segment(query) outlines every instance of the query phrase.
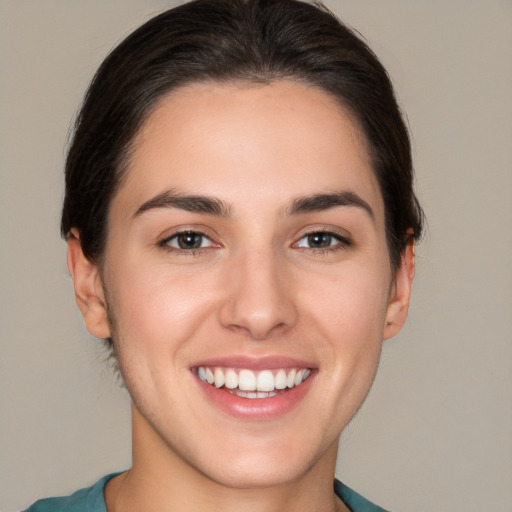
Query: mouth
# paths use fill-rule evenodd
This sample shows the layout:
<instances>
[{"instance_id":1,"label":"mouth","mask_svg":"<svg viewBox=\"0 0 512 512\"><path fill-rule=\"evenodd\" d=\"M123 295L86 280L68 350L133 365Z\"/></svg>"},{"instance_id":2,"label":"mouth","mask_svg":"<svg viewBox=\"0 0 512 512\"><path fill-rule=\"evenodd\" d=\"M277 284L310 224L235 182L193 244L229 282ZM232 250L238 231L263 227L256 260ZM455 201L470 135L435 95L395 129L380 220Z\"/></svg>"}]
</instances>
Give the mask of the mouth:
<instances>
[{"instance_id":1,"label":"mouth","mask_svg":"<svg viewBox=\"0 0 512 512\"><path fill-rule=\"evenodd\" d=\"M311 376L311 368L292 368L266 369L255 371L245 368L229 368L217 366L198 366L195 370L197 377L203 382L208 384L214 388L227 391L231 394L241 398L252 399L266 399L278 396L298 387Z\"/></svg>"}]
</instances>

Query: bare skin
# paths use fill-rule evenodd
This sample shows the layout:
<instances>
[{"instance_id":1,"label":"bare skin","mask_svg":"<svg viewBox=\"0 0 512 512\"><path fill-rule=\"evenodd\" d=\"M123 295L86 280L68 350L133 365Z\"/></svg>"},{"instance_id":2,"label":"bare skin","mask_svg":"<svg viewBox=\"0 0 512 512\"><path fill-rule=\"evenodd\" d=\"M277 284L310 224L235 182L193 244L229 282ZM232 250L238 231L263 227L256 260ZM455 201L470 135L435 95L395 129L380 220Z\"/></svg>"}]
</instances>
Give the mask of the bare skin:
<instances>
[{"instance_id":1,"label":"bare skin","mask_svg":"<svg viewBox=\"0 0 512 512\"><path fill-rule=\"evenodd\" d=\"M126 178L111 204L107 245L101 270L83 256L77 232L69 237L68 265L74 280L77 301L89 332L100 338L113 336L124 381L132 399L133 468L110 481L104 493L109 512L136 510L159 511L335 512L348 509L332 492L339 436L366 397L377 368L383 341L398 333L406 319L414 270L413 246L408 246L396 273L391 271L384 227L384 205L359 128L331 97L315 88L285 81L269 85L192 84L164 98L138 134ZM197 377L200 365L230 366L231 358L260 366L266 360L275 374L281 361L297 361L311 372L309 378L298 385L294 399L263 411L261 403L282 403L276 398L247 399L248 417L241 416L226 391L214 389Z\"/></svg>"},{"instance_id":2,"label":"bare skin","mask_svg":"<svg viewBox=\"0 0 512 512\"><path fill-rule=\"evenodd\" d=\"M238 490L235 494L231 488L219 493L214 484L204 487L204 481L198 481L202 492L198 494L198 489L190 488L191 493L186 500L178 504L173 504L168 509L161 507L161 503L154 501L155 510L165 510L181 512L189 512L195 510L245 510L249 512L278 512L282 511L307 510L303 507L307 502L313 511L326 512L350 512L345 504L336 496L332 492L332 479L329 486L325 486L326 481L319 475L319 481L313 481L307 486L301 486L301 482L292 482L287 486L283 486L273 489L266 489L264 493L259 489ZM138 508L137 494L134 490L138 484L138 480L136 476L132 479L132 471L130 470L110 480L105 491L105 498L108 512L116 512L128 510L134 510ZM153 487L146 489L148 493L158 493L158 486L161 482L153 482ZM204 494L208 496L209 491L213 493L209 497L208 504L209 508L205 508ZM313 505L310 493L318 496L317 500ZM179 479L175 486L171 483L171 487L179 487L183 480ZM146 501L141 502L146 506ZM314 485L309 489L312 482Z\"/></svg>"}]
</instances>

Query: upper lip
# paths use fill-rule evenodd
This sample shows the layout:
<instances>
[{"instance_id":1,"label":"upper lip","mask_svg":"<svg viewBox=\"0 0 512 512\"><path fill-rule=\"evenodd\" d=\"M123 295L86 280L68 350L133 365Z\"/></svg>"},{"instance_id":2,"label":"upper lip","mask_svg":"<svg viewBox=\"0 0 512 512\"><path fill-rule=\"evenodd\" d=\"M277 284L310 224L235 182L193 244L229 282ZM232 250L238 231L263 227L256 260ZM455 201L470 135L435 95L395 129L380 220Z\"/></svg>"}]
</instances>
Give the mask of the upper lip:
<instances>
[{"instance_id":1,"label":"upper lip","mask_svg":"<svg viewBox=\"0 0 512 512\"><path fill-rule=\"evenodd\" d=\"M192 368L203 367L216 367L249 369L255 371L269 369L294 368L314 368L317 366L310 361L282 355L262 356L232 355L234 356L228 356L205 359L191 365Z\"/></svg>"}]
</instances>

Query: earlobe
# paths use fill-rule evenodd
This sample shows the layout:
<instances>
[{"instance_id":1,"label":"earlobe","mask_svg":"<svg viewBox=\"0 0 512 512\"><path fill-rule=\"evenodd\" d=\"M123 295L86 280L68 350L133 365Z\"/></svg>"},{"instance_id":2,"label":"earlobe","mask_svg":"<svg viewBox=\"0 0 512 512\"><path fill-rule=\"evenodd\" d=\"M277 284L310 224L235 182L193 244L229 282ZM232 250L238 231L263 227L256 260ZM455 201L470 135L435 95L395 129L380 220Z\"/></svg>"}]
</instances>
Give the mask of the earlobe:
<instances>
[{"instance_id":1,"label":"earlobe","mask_svg":"<svg viewBox=\"0 0 512 512\"><path fill-rule=\"evenodd\" d=\"M68 235L67 239L68 247L67 258L68 268L74 283L75 296L77 304L83 316L87 330L94 336L100 338L109 338L111 335L106 306L105 296L101 277L98 266L86 257L82 250L80 242L80 236L78 230L72 229Z\"/></svg>"},{"instance_id":2,"label":"earlobe","mask_svg":"<svg viewBox=\"0 0 512 512\"><path fill-rule=\"evenodd\" d=\"M386 321L384 329L384 340L388 339L396 335L401 329L406 322L409 306L412 283L415 271L414 242L412 235L402 255L400 265L396 272L394 282L391 293L386 316Z\"/></svg>"}]
</instances>

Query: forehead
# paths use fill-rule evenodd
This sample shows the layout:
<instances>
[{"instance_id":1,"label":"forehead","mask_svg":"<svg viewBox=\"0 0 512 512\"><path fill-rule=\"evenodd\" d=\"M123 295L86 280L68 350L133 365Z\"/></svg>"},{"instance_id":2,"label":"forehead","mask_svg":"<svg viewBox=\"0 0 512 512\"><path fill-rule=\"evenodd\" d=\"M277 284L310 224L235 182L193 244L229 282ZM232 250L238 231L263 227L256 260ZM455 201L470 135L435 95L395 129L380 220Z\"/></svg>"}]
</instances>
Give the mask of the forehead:
<instances>
[{"instance_id":1,"label":"forehead","mask_svg":"<svg viewBox=\"0 0 512 512\"><path fill-rule=\"evenodd\" d=\"M270 84L232 83L228 84L204 83L185 86L163 98L138 133L120 192L124 206L132 209L149 198L171 188L181 192L213 195L229 202L252 202L260 196L262 206L274 202L276 206L291 197L342 189L350 189L365 196L378 214L382 207L381 195L371 165L363 134L351 115L332 97L317 87L295 82L282 81Z\"/></svg>"}]
</instances>

